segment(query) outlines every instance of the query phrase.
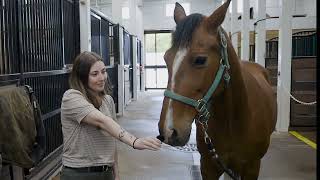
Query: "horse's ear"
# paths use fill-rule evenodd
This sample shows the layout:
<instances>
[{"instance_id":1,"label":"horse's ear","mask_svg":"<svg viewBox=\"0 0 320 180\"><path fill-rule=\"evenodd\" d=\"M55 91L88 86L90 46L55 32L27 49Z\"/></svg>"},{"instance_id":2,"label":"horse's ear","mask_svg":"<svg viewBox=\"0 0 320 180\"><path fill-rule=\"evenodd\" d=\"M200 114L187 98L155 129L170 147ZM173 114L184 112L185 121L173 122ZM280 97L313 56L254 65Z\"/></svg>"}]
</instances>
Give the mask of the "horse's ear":
<instances>
[{"instance_id":1,"label":"horse's ear","mask_svg":"<svg viewBox=\"0 0 320 180\"><path fill-rule=\"evenodd\" d=\"M174 15L174 19L176 24L177 24L183 19L187 16L186 15L184 8L177 2L175 4Z\"/></svg>"},{"instance_id":2,"label":"horse's ear","mask_svg":"<svg viewBox=\"0 0 320 180\"><path fill-rule=\"evenodd\" d=\"M231 0L227 0L227 1L211 14L208 18L208 27L209 29L216 28L222 24L223 22L228 8Z\"/></svg>"}]
</instances>

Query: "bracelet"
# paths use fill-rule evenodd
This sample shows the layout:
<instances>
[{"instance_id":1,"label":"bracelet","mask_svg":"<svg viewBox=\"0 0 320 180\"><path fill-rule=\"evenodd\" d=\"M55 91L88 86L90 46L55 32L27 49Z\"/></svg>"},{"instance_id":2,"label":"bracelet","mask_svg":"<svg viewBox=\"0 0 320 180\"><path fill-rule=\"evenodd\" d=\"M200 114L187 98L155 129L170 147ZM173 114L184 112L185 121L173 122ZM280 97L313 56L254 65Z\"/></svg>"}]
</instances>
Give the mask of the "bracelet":
<instances>
[{"instance_id":1,"label":"bracelet","mask_svg":"<svg viewBox=\"0 0 320 180\"><path fill-rule=\"evenodd\" d=\"M133 142L132 146L134 150L135 149L136 149L134 146L135 142L140 138L136 138Z\"/></svg>"}]
</instances>

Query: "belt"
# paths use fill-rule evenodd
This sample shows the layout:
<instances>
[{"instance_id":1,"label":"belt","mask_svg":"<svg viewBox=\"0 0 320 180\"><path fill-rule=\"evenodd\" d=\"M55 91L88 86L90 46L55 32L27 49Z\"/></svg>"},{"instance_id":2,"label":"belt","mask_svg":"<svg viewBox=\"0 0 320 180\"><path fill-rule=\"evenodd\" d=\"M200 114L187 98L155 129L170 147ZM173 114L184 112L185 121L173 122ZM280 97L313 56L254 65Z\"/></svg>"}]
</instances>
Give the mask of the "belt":
<instances>
[{"instance_id":1,"label":"belt","mask_svg":"<svg viewBox=\"0 0 320 180\"><path fill-rule=\"evenodd\" d=\"M66 168L74 170L80 172L105 172L109 170L110 169L112 169L112 167L105 165L104 166L100 166L84 167L77 168L73 167L71 167L63 166Z\"/></svg>"}]
</instances>

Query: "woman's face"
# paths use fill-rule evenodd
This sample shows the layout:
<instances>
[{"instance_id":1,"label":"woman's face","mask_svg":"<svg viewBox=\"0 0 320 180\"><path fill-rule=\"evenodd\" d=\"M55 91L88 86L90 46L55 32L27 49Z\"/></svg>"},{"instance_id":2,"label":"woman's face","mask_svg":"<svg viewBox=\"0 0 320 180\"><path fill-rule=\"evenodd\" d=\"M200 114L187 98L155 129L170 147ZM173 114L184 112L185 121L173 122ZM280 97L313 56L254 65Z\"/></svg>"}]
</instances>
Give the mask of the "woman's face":
<instances>
[{"instance_id":1,"label":"woman's face","mask_svg":"<svg viewBox=\"0 0 320 180\"><path fill-rule=\"evenodd\" d=\"M90 69L88 80L88 87L92 90L97 93L102 92L104 89L105 84L105 80L107 77L106 68L103 62L102 61L98 61L92 65Z\"/></svg>"}]
</instances>

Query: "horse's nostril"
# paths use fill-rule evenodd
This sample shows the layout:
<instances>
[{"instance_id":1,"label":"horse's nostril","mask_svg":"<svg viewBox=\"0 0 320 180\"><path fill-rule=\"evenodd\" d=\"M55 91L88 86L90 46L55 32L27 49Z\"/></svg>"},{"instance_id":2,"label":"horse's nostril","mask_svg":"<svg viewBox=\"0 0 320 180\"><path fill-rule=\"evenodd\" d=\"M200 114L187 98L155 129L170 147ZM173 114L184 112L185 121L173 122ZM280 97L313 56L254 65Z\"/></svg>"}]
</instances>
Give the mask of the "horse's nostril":
<instances>
[{"instance_id":1,"label":"horse's nostril","mask_svg":"<svg viewBox=\"0 0 320 180\"><path fill-rule=\"evenodd\" d=\"M176 138L178 135L177 131L174 129L171 130L173 131L171 136L173 137L171 138Z\"/></svg>"},{"instance_id":2,"label":"horse's nostril","mask_svg":"<svg viewBox=\"0 0 320 180\"><path fill-rule=\"evenodd\" d=\"M160 140L162 143L164 140L164 136L160 135L159 134L156 138Z\"/></svg>"}]
</instances>

